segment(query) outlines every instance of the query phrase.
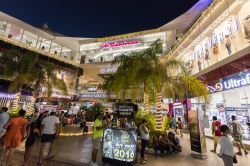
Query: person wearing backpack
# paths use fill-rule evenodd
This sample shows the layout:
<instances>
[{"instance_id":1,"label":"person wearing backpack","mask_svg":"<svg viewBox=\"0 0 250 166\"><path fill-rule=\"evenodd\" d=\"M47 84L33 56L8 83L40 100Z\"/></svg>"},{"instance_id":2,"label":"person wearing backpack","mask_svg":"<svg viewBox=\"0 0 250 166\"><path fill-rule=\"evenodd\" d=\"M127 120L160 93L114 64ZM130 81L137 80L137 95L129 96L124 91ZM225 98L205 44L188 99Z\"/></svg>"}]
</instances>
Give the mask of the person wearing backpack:
<instances>
[{"instance_id":1,"label":"person wearing backpack","mask_svg":"<svg viewBox=\"0 0 250 166\"><path fill-rule=\"evenodd\" d=\"M213 116L212 129L213 138L214 144L214 148L215 149L211 150L211 152L216 153L217 148L217 144L220 137L221 137L221 133L220 129L221 123L219 120L218 121L216 116Z\"/></svg>"}]
</instances>

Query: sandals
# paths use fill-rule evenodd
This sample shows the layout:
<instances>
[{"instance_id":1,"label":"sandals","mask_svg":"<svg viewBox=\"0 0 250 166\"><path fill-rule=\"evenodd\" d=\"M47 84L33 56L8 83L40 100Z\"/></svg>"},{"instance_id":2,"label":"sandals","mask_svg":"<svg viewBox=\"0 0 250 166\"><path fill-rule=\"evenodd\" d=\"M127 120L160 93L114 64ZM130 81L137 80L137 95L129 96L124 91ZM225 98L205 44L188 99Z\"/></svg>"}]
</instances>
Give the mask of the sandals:
<instances>
[{"instance_id":1,"label":"sandals","mask_svg":"<svg viewBox=\"0 0 250 166\"><path fill-rule=\"evenodd\" d=\"M242 156L242 152L237 152L236 155Z\"/></svg>"},{"instance_id":2,"label":"sandals","mask_svg":"<svg viewBox=\"0 0 250 166\"><path fill-rule=\"evenodd\" d=\"M141 160L140 163L141 164L146 164L146 161L145 160Z\"/></svg>"},{"instance_id":3,"label":"sandals","mask_svg":"<svg viewBox=\"0 0 250 166\"><path fill-rule=\"evenodd\" d=\"M51 159L55 157L55 155L51 155L46 158L47 159Z\"/></svg>"}]
</instances>

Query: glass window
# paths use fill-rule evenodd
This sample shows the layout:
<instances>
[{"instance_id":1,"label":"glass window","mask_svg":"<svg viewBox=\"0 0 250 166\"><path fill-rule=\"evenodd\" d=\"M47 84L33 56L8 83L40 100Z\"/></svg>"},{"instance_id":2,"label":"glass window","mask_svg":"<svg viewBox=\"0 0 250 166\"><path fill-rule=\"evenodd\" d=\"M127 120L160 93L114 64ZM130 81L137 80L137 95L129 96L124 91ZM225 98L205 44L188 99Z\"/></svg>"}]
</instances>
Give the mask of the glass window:
<instances>
[{"instance_id":1,"label":"glass window","mask_svg":"<svg viewBox=\"0 0 250 166\"><path fill-rule=\"evenodd\" d=\"M7 23L3 21L0 21L0 34L5 35L5 34L7 27Z\"/></svg>"},{"instance_id":2,"label":"glass window","mask_svg":"<svg viewBox=\"0 0 250 166\"><path fill-rule=\"evenodd\" d=\"M72 51L69 49L65 47L63 47L62 51L61 56L68 59L72 59Z\"/></svg>"},{"instance_id":3,"label":"glass window","mask_svg":"<svg viewBox=\"0 0 250 166\"><path fill-rule=\"evenodd\" d=\"M60 55L62 48L62 46L61 46L56 43L52 42L50 50L50 53L53 53L57 55Z\"/></svg>"},{"instance_id":4,"label":"glass window","mask_svg":"<svg viewBox=\"0 0 250 166\"><path fill-rule=\"evenodd\" d=\"M45 51L48 52L49 52L51 44L51 41L50 41L46 39L41 39L40 48L40 49Z\"/></svg>"},{"instance_id":5,"label":"glass window","mask_svg":"<svg viewBox=\"0 0 250 166\"><path fill-rule=\"evenodd\" d=\"M237 88L225 91L223 93L225 101L225 107L241 107L243 103L244 105L246 102L246 97L244 87L240 87L242 88Z\"/></svg>"},{"instance_id":6,"label":"glass window","mask_svg":"<svg viewBox=\"0 0 250 166\"><path fill-rule=\"evenodd\" d=\"M38 36L30 32L26 31L25 30L22 38L22 42L30 46L35 47L36 47L37 42L38 38Z\"/></svg>"},{"instance_id":7,"label":"glass window","mask_svg":"<svg viewBox=\"0 0 250 166\"><path fill-rule=\"evenodd\" d=\"M21 38L23 31L22 29L13 25L9 25L11 24L7 25L8 35L8 37L19 41L21 40Z\"/></svg>"}]
</instances>

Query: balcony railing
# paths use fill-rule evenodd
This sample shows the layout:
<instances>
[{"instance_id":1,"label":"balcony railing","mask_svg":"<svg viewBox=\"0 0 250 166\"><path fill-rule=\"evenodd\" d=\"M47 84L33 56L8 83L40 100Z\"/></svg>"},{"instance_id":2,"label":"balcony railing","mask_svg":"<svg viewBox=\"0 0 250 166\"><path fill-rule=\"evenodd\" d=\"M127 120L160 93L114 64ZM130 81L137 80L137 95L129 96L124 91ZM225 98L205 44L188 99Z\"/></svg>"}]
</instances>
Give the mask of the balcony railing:
<instances>
[{"instance_id":1,"label":"balcony railing","mask_svg":"<svg viewBox=\"0 0 250 166\"><path fill-rule=\"evenodd\" d=\"M8 37L1 34L0 36L0 40L4 41L11 44L18 46L22 48L24 48L28 50L33 51L40 54L45 55L49 57L65 63L71 64L71 65L79 67L80 65L80 64L74 61L63 57L59 57L59 56L52 53L47 52L41 49L30 46L29 44L23 43L21 41L17 41L11 38L8 38Z\"/></svg>"},{"instance_id":2,"label":"balcony railing","mask_svg":"<svg viewBox=\"0 0 250 166\"><path fill-rule=\"evenodd\" d=\"M194 30L197 28L199 28L199 24L204 20L217 5L223 1L225 0L214 0L214 1L204 12L203 11L201 15L197 20L188 30L185 34L185 35L181 37L181 38L175 45L167 54L167 56L169 56L174 55L174 54L182 43L184 42L193 31Z\"/></svg>"}]
</instances>

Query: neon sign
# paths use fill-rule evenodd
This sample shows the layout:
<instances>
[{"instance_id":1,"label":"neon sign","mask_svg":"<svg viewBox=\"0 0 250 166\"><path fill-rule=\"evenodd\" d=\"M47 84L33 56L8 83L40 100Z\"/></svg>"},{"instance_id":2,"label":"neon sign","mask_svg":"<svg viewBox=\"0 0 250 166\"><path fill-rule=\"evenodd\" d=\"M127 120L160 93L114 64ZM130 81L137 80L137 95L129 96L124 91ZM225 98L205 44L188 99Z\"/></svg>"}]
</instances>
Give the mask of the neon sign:
<instances>
[{"instance_id":1,"label":"neon sign","mask_svg":"<svg viewBox=\"0 0 250 166\"><path fill-rule=\"evenodd\" d=\"M116 66L111 67L101 68L100 71L101 74L114 73L117 71L118 67Z\"/></svg>"},{"instance_id":2,"label":"neon sign","mask_svg":"<svg viewBox=\"0 0 250 166\"><path fill-rule=\"evenodd\" d=\"M136 39L131 39L129 40L121 40L106 42L101 45L102 50L103 49L106 49L125 46L131 45L135 45L140 44L142 43L138 40Z\"/></svg>"},{"instance_id":3,"label":"neon sign","mask_svg":"<svg viewBox=\"0 0 250 166\"><path fill-rule=\"evenodd\" d=\"M224 90L228 90L241 87L243 86L250 85L250 70L246 70L248 71L243 72L227 77L226 77L222 79L218 82L212 86L211 85L207 86L207 88L210 92L211 93L219 92Z\"/></svg>"},{"instance_id":4,"label":"neon sign","mask_svg":"<svg viewBox=\"0 0 250 166\"><path fill-rule=\"evenodd\" d=\"M0 98L10 98L11 99L15 97L15 94L1 93L0 94Z\"/></svg>"}]
</instances>

